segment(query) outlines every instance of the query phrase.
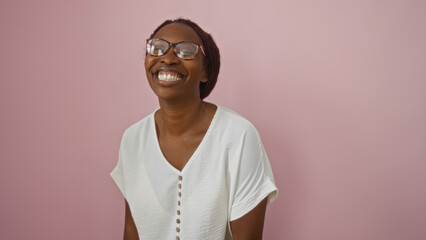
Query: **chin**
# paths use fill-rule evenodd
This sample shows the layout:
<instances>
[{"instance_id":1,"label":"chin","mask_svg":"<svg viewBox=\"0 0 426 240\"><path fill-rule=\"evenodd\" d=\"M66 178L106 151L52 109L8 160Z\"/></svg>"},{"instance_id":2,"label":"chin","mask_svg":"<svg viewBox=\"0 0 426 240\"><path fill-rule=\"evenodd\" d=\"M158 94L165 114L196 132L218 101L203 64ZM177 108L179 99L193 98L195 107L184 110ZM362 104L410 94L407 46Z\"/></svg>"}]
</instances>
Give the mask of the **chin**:
<instances>
[{"instance_id":1,"label":"chin","mask_svg":"<svg viewBox=\"0 0 426 240\"><path fill-rule=\"evenodd\" d=\"M175 91L175 89L166 88L162 88L158 89L158 88L154 90L155 95L157 96L159 100L164 101L170 101L179 99L183 97L182 95Z\"/></svg>"}]
</instances>

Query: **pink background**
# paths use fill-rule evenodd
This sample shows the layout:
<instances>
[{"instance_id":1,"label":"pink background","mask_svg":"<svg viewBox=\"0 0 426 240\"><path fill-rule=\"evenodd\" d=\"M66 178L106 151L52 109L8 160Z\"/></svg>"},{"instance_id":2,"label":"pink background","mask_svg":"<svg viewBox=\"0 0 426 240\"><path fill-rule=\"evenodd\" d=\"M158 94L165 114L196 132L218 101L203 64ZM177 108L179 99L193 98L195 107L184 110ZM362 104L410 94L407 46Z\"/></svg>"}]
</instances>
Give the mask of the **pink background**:
<instances>
[{"instance_id":1,"label":"pink background","mask_svg":"<svg viewBox=\"0 0 426 240\"><path fill-rule=\"evenodd\" d=\"M159 1L43 0L37 1L1 0L0 5L0 52L1 156L0 179L0 239L70 239L121 239L124 221L124 200L109 175L116 163L121 135L126 128L157 108L157 100L146 82L144 70L144 42L154 28L164 20L181 16L193 19L214 36L222 53L222 66L217 87L207 100L233 109L252 121L259 130L272 165L280 194L276 202L268 207L264 235L266 239L317 240L401 239L418 240L426 238L426 1L374 1L370 0L354 1L229 1L225 0Z\"/></svg>"}]
</instances>

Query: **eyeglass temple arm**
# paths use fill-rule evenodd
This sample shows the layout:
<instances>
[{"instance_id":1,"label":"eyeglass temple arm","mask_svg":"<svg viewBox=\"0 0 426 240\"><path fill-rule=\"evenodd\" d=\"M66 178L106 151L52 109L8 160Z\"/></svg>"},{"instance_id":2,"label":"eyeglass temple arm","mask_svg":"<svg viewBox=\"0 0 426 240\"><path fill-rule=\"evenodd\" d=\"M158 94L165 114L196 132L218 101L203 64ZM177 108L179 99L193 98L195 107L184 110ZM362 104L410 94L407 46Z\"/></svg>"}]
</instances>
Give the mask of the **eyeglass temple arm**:
<instances>
[{"instance_id":1,"label":"eyeglass temple arm","mask_svg":"<svg viewBox=\"0 0 426 240\"><path fill-rule=\"evenodd\" d=\"M200 48L204 56L206 56L203 46L199 45Z\"/></svg>"}]
</instances>

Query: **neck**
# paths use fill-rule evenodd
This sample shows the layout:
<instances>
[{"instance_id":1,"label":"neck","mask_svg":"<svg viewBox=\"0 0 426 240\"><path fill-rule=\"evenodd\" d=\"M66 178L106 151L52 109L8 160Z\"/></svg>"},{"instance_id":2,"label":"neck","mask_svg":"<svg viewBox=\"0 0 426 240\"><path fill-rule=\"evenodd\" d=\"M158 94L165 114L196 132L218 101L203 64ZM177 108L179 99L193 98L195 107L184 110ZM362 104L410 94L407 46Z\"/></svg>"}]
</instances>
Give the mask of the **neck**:
<instances>
[{"instance_id":1,"label":"neck","mask_svg":"<svg viewBox=\"0 0 426 240\"><path fill-rule=\"evenodd\" d=\"M205 103L201 99L197 98L187 102L165 101L159 101L160 107L157 118L158 122L158 127L161 128L162 132L173 135L178 136L183 134L189 130L199 122Z\"/></svg>"}]
</instances>

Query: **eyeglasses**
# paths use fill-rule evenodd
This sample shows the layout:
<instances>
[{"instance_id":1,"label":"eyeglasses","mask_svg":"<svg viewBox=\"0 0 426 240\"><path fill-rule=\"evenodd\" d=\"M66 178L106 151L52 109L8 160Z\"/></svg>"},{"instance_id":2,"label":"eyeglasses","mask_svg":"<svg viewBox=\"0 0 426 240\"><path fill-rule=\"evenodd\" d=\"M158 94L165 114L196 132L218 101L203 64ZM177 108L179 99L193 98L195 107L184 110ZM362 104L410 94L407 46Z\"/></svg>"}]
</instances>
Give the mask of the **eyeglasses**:
<instances>
[{"instance_id":1,"label":"eyeglasses","mask_svg":"<svg viewBox=\"0 0 426 240\"><path fill-rule=\"evenodd\" d=\"M184 41L176 43L171 43L163 39L148 39L147 42L147 53L151 55L152 56L156 56L156 57L160 56L165 55L170 48L170 46L172 46L174 50L175 55L181 59L188 60L190 60L194 58L198 52L199 48L201 48L202 53L205 57L205 53L203 47L199 44L191 42Z\"/></svg>"}]
</instances>

